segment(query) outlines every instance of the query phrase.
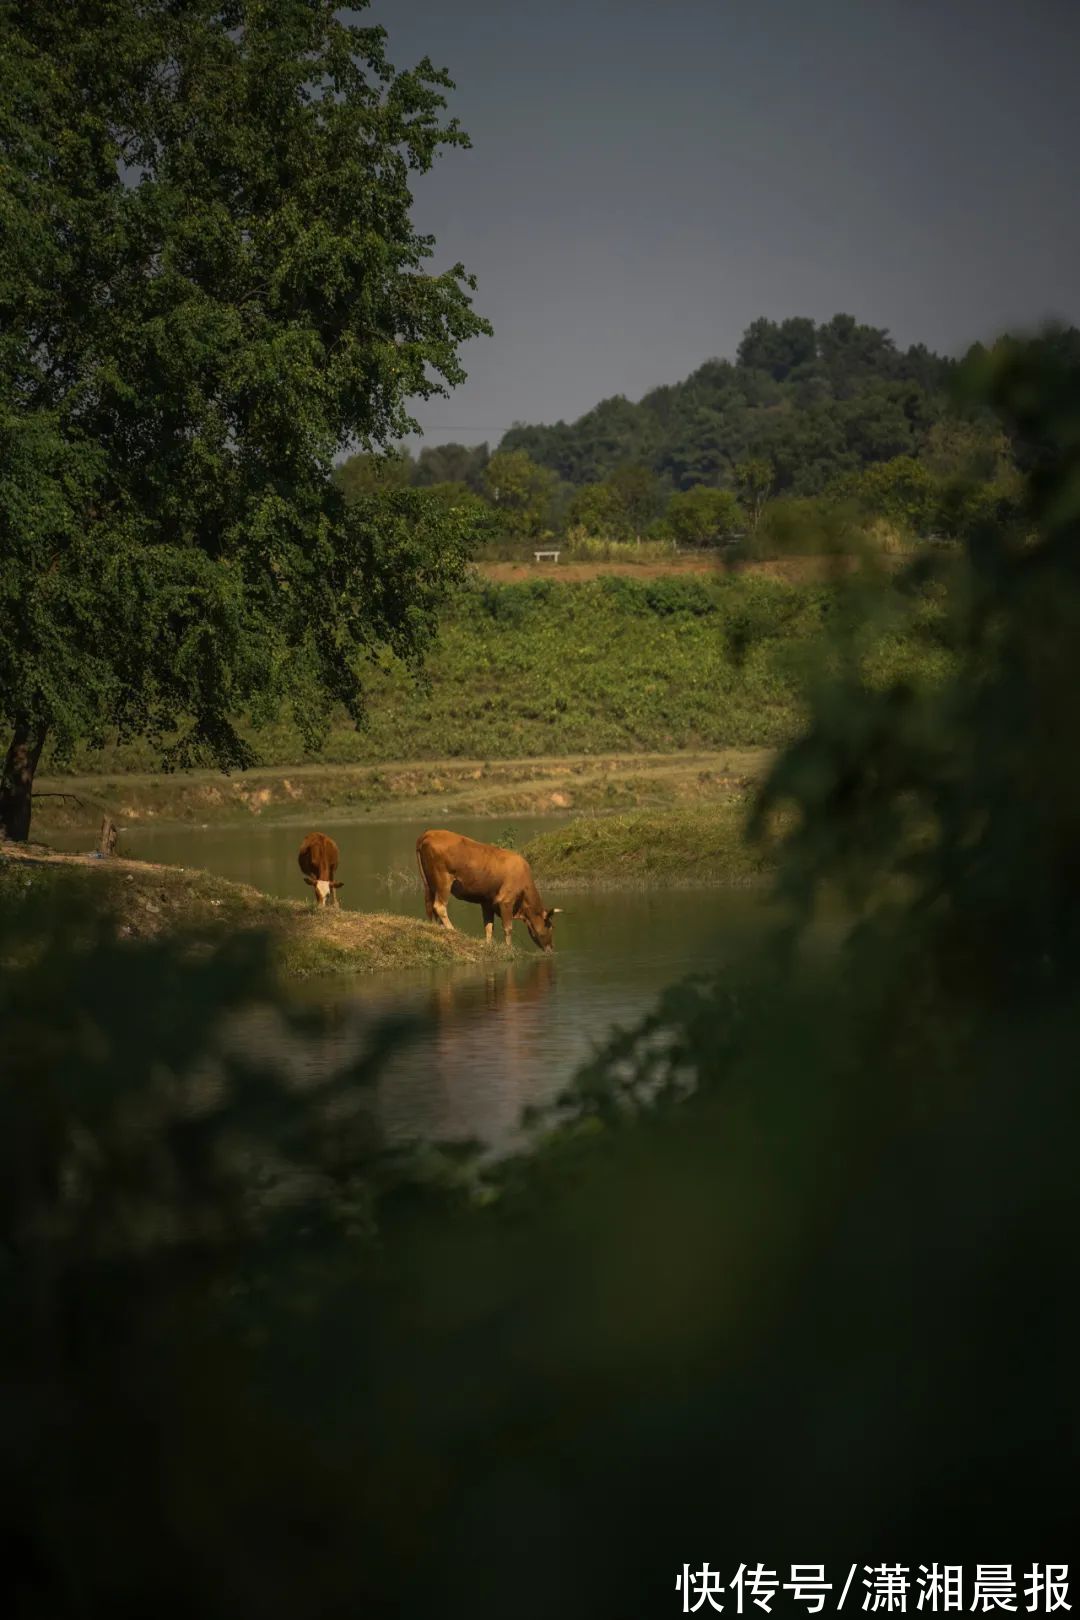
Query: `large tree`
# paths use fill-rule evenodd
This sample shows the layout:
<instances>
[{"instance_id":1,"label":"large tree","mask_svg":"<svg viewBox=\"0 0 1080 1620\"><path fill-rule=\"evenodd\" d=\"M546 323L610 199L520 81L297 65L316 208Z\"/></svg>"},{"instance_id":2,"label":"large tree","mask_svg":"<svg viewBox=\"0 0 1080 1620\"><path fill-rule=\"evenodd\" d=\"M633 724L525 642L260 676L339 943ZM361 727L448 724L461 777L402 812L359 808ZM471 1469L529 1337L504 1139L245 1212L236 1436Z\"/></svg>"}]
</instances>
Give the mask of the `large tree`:
<instances>
[{"instance_id":1,"label":"large tree","mask_svg":"<svg viewBox=\"0 0 1080 1620\"><path fill-rule=\"evenodd\" d=\"M488 326L473 311L464 267L427 274L433 243L413 227L409 172L428 170L441 146L468 143L444 107L448 79L427 61L399 73L386 60L384 30L343 21L331 0L77 0L59 7L9 0L0 9L0 715L10 741L0 787L0 826L16 839L28 836L33 773L47 738L59 752L113 730L161 739L164 762L242 766L252 757L235 720L259 720L290 700L310 742L335 701L362 716L364 661L381 647L413 659L431 634L438 596L462 564L466 534L451 510L416 493L347 503L331 467L345 447L378 450L413 429L406 401L444 392L462 379L459 344Z\"/></svg>"},{"instance_id":2,"label":"large tree","mask_svg":"<svg viewBox=\"0 0 1080 1620\"><path fill-rule=\"evenodd\" d=\"M536 464L526 452L519 450L498 451L487 463L483 472L483 485L486 496L497 513L504 533L520 537L536 536L544 532L555 493L557 479L549 470Z\"/></svg>"}]
</instances>

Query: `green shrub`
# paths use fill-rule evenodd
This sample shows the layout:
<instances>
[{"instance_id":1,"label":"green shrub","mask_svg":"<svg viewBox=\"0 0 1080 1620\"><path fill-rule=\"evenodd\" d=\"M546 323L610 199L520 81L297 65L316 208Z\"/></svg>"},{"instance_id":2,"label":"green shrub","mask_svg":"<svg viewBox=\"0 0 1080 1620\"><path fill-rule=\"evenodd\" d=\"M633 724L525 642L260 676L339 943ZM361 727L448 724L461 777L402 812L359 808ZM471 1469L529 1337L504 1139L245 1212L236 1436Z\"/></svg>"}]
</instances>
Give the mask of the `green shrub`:
<instances>
[{"instance_id":1,"label":"green shrub","mask_svg":"<svg viewBox=\"0 0 1080 1620\"><path fill-rule=\"evenodd\" d=\"M940 483L922 462L906 456L874 464L862 470L848 485L850 492L868 515L884 518L904 531L920 536L933 532L936 525Z\"/></svg>"},{"instance_id":2,"label":"green shrub","mask_svg":"<svg viewBox=\"0 0 1080 1620\"><path fill-rule=\"evenodd\" d=\"M747 538L743 548L746 557L762 560L775 557L836 555L851 550L856 526L856 515L850 504L834 496L783 496L766 505L757 530Z\"/></svg>"},{"instance_id":3,"label":"green shrub","mask_svg":"<svg viewBox=\"0 0 1080 1620\"><path fill-rule=\"evenodd\" d=\"M683 547L701 547L716 544L745 528L746 518L735 494L730 490L701 485L673 495L667 507L665 522L677 544Z\"/></svg>"}]
</instances>

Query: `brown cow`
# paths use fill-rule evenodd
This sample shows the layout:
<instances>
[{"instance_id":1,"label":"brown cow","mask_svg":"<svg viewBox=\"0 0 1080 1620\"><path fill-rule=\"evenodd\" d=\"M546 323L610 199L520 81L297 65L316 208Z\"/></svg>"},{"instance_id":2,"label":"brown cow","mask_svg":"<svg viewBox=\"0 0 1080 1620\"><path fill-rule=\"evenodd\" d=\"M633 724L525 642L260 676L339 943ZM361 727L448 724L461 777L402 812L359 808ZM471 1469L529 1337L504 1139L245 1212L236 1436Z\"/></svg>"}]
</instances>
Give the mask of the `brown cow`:
<instances>
[{"instance_id":1,"label":"brown cow","mask_svg":"<svg viewBox=\"0 0 1080 1620\"><path fill-rule=\"evenodd\" d=\"M452 930L446 903L450 895L482 906L486 942L491 943L495 911L500 913L506 945L510 945L514 918L523 919L535 944L545 951L552 950L552 920L561 908L545 909L526 860L519 854L445 830L427 830L417 841L416 852L423 884L427 919L437 918L444 928Z\"/></svg>"},{"instance_id":2,"label":"brown cow","mask_svg":"<svg viewBox=\"0 0 1080 1620\"><path fill-rule=\"evenodd\" d=\"M334 880L339 859L339 850L335 842L326 835L316 832L305 836L298 855L298 863L306 883L314 888L316 902L319 907L329 904L340 905L336 892L344 884Z\"/></svg>"}]
</instances>

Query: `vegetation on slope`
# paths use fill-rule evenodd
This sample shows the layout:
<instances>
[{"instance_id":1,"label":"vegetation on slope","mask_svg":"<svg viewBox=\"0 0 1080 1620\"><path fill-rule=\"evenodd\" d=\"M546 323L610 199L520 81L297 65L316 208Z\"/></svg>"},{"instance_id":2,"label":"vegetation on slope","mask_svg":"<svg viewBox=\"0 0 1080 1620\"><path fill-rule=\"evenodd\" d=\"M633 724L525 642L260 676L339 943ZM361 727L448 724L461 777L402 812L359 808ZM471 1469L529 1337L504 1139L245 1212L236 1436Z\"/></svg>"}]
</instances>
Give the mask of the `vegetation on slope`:
<instances>
[{"instance_id":1,"label":"vegetation on slope","mask_svg":"<svg viewBox=\"0 0 1080 1620\"><path fill-rule=\"evenodd\" d=\"M821 325L803 318L755 321L744 334L735 361L709 359L683 382L650 391L637 405L619 396L602 402L575 423L514 427L501 441L500 450L525 450L537 461L576 485L606 479L626 462L647 466L676 489L729 482L736 467L751 458L766 457L776 472L777 488L816 494L838 473L914 451L945 410L950 363L919 345L902 352L886 331L861 324L841 313Z\"/></svg>"},{"instance_id":2,"label":"vegetation on slope","mask_svg":"<svg viewBox=\"0 0 1080 1620\"><path fill-rule=\"evenodd\" d=\"M389 496L411 485L429 490L451 509L478 520L500 548L525 547L543 533L558 532L569 547L636 541L681 548L739 542L748 555L782 555L819 507L844 499L863 520L888 523L903 535L966 537L997 505L1016 506L1024 449L1007 425L951 387L956 365L918 345L901 351L887 332L841 314L820 325L806 318L755 321L744 336L735 361L709 360L683 381L650 391L636 405L621 396L604 400L574 423L516 425L495 450L451 444L426 447L416 460L403 451L389 458L354 456L340 468L339 479L348 497ZM1055 339L1064 354L1076 351L1080 334L1067 327Z\"/></svg>"},{"instance_id":3,"label":"vegetation on slope","mask_svg":"<svg viewBox=\"0 0 1080 1620\"><path fill-rule=\"evenodd\" d=\"M322 748L308 755L296 725L284 718L249 736L264 765L293 765L306 757L339 764L458 758L483 761L553 755L777 746L796 735L805 717L805 683L826 627L851 614L864 620L859 657L868 678L878 682L901 672L919 683L938 681L948 668L948 652L934 640L935 601L918 598L907 618L879 621L879 596L840 583L792 585L776 578L738 576L638 579L616 576L564 585L543 578L511 586L479 581L450 604L421 688L398 668L373 672L366 725L359 731L341 714ZM69 768L82 775L153 770L161 753L135 740L100 750L77 749Z\"/></svg>"}]
</instances>

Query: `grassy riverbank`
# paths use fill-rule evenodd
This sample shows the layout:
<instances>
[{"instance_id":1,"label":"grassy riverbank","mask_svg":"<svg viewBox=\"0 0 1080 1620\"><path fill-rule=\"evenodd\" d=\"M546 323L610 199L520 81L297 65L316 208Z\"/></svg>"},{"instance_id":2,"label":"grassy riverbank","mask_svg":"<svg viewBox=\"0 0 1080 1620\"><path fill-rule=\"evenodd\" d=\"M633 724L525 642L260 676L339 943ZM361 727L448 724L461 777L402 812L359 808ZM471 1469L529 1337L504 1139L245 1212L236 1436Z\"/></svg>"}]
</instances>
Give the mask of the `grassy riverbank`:
<instances>
[{"instance_id":1,"label":"grassy riverbank","mask_svg":"<svg viewBox=\"0 0 1080 1620\"><path fill-rule=\"evenodd\" d=\"M292 768L302 765L402 768L402 762L444 761L505 762L576 755L593 757L770 748L786 743L803 725L806 667L851 599L844 583L750 575L678 575L639 579L617 574L565 582L543 577L508 584L479 579L449 602L427 665L428 683L420 688L398 667L371 669L367 723L359 732L338 715L317 755L306 755L295 723L289 714L250 737L264 768L285 771L294 792L300 789ZM914 681L936 680L946 667L945 655L926 631L933 616L932 603L903 626L870 631L870 600L860 598L854 616L869 628L858 658L868 681L901 673ZM137 739L98 750L80 748L62 774L44 757L47 774L111 779L158 770L161 753Z\"/></svg>"},{"instance_id":2,"label":"grassy riverbank","mask_svg":"<svg viewBox=\"0 0 1080 1620\"><path fill-rule=\"evenodd\" d=\"M9 847L0 852L0 899L31 897L35 905L68 911L75 918L87 915L87 905L109 917L118 937L135 941L154 939L166 933L187 934L193 942L222 939L244 929L263 929L271 938L274 962L281 979L484 962L492 958L482 939L457 931L450 933L416 918L339 910L319 912L313 904L272 898L248 886L224 881L202 872L126 860L99 861L86 857L65 857L36 850L14 851Z\"/></svg>"},{"instance_id":3,"label":"grassy riverbank","mask_svg":"<svg viewBox=\"0 0 1080 1620\"><path fill-rule=\"evenodd\" d=\"M646 811L576 820L532 840L524 851L541 885L553 888L637 886L692 887L712 885L759 883L767 879L770 869L766 856L745 843L746 797L738 793L716 803L662 812Z\"/></svg>"}]
</instances>

